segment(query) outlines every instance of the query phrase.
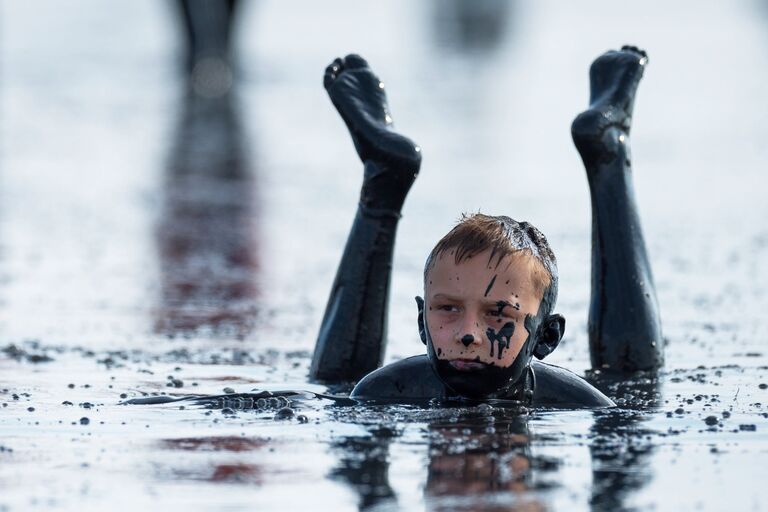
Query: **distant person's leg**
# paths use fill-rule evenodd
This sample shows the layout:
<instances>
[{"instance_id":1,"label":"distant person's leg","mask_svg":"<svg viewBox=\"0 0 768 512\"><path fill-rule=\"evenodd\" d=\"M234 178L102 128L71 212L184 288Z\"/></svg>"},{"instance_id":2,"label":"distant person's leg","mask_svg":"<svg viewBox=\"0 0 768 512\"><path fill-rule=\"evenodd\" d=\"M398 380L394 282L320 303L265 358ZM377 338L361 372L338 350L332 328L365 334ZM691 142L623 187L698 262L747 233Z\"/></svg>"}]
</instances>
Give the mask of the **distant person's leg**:
<instances>
[{"instance_id":1,"label":"distant person's leg","mask_svg":"<svg viewBox=\"0 0 768 512\"><path fill-rule=\"evenodd\" d=\"M590 108L576 118L572 125L573 139L586 167L592 202L592 283L589 319L589 336L592 368L627 372L659 368L663 362L663 344L657 299L634 196L630 158L629 135L635 93L648 59L644 51L626 45L619 51L609 51L595 60L590 69Z\"/></svg>"},{"instance_id":2,"label":"distant person's leg","mask_svg":"<svg viewBox=\"0 0 768 512\"><path fill-rule=\"evenodd\" d=\"M186 35L186 46L185 67L190 76L190 84L195 92L205 97L218 97L227 93L233 84L232 46L235 18L238 9L236 0L178 0L179 11L183 22Z\"/></svg>"},{"instance_id":3,"label":"distant person's leg","mask_svg":"<svg viewBox=\"0 0 768 512\"><path fill-rule=\"evenodd\" d=\"M356 55L350 55L343 59L337 59L325 70L324 85L332 101L348 128L356 149L364 165L364 176L359 205L334 282L318 337L310 371L310 379L329 383L340 383L356 381L381 365L384 355L391 268L396 231L404 200L419 170L421 158L420 150L413 142L394 131L383 85L364 59Z\"/></svg>"}]
</instances>

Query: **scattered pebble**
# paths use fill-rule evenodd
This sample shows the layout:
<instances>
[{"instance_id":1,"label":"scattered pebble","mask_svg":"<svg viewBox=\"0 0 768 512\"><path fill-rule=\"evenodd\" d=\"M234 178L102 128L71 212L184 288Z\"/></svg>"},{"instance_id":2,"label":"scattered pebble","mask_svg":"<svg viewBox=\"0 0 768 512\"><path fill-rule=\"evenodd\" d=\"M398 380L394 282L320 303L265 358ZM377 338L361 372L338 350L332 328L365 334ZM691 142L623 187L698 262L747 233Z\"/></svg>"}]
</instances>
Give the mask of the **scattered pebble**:
<instances>
[{"instance_id":1,"label":"scattered pebble","mask_svg":"<svg viewBox=\"0 0 768 512\"><path fill-rule=\"evenodd\" d=\"M719 419L715 416L707 416L704 421L707 425L712 426L716 425L719 423Z\"/></svg>"},{"instance_id":2,"label":"scattered pebble","mask_svg":"<svg viewBox=\"0 0 768 512\"><path fill-rule=\"evenodd\" d=\"M88 425L90 422L89 418L85 417L81 417L83 418L80 418L79 423L82 425Z\"/></svg>"}]
</instances>

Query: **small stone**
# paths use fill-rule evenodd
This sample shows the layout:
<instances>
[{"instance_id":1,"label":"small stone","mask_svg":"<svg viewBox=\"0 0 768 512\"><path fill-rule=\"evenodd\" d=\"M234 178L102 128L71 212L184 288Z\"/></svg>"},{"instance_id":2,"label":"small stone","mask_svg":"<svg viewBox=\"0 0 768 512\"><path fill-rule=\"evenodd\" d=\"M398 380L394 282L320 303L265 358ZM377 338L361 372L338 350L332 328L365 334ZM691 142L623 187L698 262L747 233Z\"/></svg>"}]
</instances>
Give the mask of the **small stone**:
<instances>
[{"instance_id":1,"label":"small stone","mask_svg":"<svg viewBox=\"0 0 768 512\"><path fill-rule=\"evenodd\" d=\"M225 394L234 394L235 392L236 391L232 388L230 387L226 387L222 389Z\"/></svg>"},{"instance_id":2,"label":"small stone","mask_svg":"<svg viewBox=\"0 0 768 512\"><path fill-rule=\"evenodd\" d=\"M758 387L760 388L758 389L766 389L768 388L768 384L764 383L760 383Z\"/></svg>"},{"instance_id":3,"label":"small stone","mask_svg":"<svg viewBox=\"0 0 768 512\"><path fill-rule=\"evenodd\" d=\"M739 426L739 430L742 431L748 431L752 432L756 431L756 425L752 424L740 424Z\"/></svg>"},{"instance_id":4,"label":"small stone","mask_svg":"<svg viewBox=\"0 0 768 512\"><path fill-rule=\"evenodd\" d=\"M704 421L707 425L712 426L717 425L719 421L717 417L715 416L707 416Z\"/></svg>"},{"instance_id":5,"label":"small stone","mask_svg":"<svg viewBox=\"0 0 768 512\"><path fill-rule=\"evenodd\" d=\"M80 424L83 425L88 425L90 422L89 418L86 417L82 417L79 421Z\"/></svg>"},{"instance_id":6,"label":"small stone","mask_svg":"<svg viewBox=\"0 0 768 512\"><path fill-rule=\"evenodd\" d=\"M33 407L29 407L28 406L27 411L32 412L36 411L35 410L35 408Z\"/></svg>"},{"instance_id":7,"label":"small stone","mask_svg":"<svg viewBox=\"0 0 768 512\"><path fill-rule=\"evenodd\" d=\"M235 413L235 412L232 408L226 407L221 410L222 414L227 415L234 415Z\"/></svg>"},{"instance_id":8,"label":"small stone","mask_svg":"<svg viewBox=\"0 0 768 512\"><path fill-rule=\"evenodd\" d=\"M297 416L296 415L296 420L300 423L308 423L309 421L309 420L306 415L301 414Z\"/></svg>"},{"instance_id":9,"label":"small stone","mask_svg":"<svg viewBox=\"0 0 768 512\"><path fill-rule=\"evenodd\" d=\"M684 409L680 407L681 408L677 408L674 412L675 412L675 414L681 415L685 413Z\"/></svg>"}]
</instances>

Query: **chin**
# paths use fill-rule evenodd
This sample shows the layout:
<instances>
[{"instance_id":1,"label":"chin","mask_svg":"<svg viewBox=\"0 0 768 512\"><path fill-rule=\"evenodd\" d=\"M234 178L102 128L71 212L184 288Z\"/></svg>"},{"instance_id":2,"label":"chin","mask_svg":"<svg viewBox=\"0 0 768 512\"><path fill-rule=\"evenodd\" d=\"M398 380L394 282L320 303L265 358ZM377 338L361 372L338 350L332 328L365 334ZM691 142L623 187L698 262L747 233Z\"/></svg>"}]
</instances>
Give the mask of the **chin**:
<instances>
[{"instance_id":1,"label":"chin","mask_svg":"<svg viewBox=\"0 0 768 512\"><path fill-rule=\"evenodd\" d=\"M438 359L434 363L435 370L443 383L453 392L464 397L478 399L487 398L504 389L509 383L508 367L501 367L472 360L461 359L447 360Z\"/></svg>"}]
</instances>

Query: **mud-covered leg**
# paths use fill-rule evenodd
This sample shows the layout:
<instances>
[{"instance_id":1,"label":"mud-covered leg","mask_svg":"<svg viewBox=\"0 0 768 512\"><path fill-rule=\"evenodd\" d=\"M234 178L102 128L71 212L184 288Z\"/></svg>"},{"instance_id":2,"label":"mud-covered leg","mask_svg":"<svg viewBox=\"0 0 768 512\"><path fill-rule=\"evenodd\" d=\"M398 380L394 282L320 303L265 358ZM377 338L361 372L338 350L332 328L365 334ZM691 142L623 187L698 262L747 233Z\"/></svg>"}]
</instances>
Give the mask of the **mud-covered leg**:
<instances>
[{"instance_id":1,"label":"mud-covered leg","mask_svg":"<svg viewBox=\"0 0 768 512\"><path fill-rule=\"evenodd\" d=\"M357 55L350 55L343 59L336 59L326 70L324 85L332 101L348 128L356 149L364 165L364 177L359 205L334 282L318 337L310 370L310 379L327 383L342 383L356 381L381 365L384 354L391 269L396 230L404 200L420 168L420 150L413 142L394 131L382 83L369 67L366 61Z\"/></svg>"},{"instance_id":2,"label":"mud-covered leg","mask_svg":"<svg viewBox=\"0 0 768 512\"><path fill-rule=\"evenodd\" d=\"M593 369L608 369L626 372L655 369L663 364L662 338L658 306L651 270L634 197L630 156L629 135L635 93L648 59L645 52L634 47L625 46L619 51L610 51L599 57L592 65L590 71L591 92L589 109L578 116L572 124L573 139L586 167L592 202L592 276L589 333L591 360Z\"/></svg>"}]
</instances>

